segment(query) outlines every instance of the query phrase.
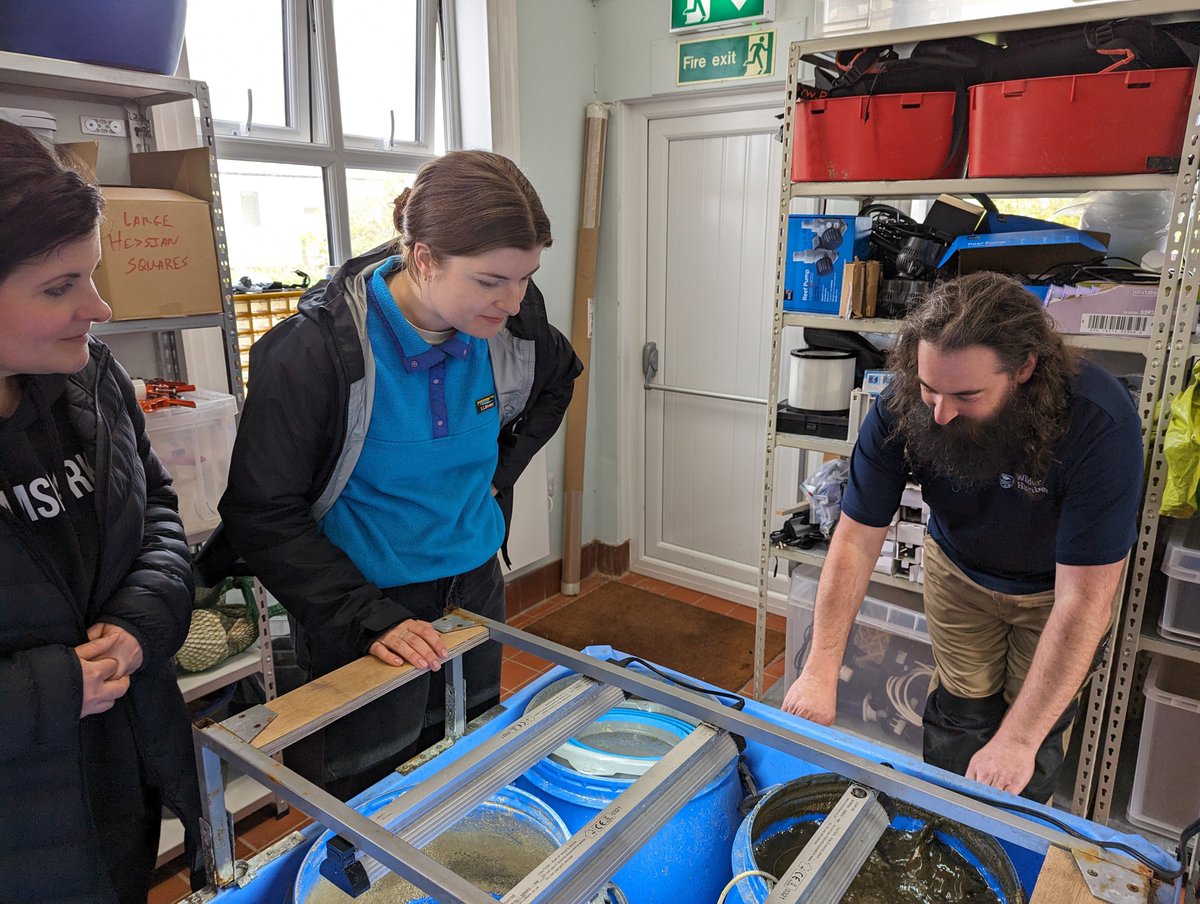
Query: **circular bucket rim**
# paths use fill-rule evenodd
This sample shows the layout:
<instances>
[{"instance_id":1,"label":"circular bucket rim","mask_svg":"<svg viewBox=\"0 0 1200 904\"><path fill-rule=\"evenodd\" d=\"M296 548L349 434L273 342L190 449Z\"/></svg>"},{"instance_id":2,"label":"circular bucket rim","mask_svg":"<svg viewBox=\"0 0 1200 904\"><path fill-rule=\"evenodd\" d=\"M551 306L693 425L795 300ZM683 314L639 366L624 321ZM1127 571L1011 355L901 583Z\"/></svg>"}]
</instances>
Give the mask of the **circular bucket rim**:
<instances>
[{"instance_id":1,"label":"circular bucket rim","mask_svg":"<svg viewBox=\"0 0 1200 904\"><path fill-rule=\"evenodd\" d=\"M1027 904L1027 898L1016 869L1006 851L994 837L911 804L892 799L896 812L891 823L894 828L897 820L913 821L916 827L931 821L953 828L962 838L939 830L936 835L973 869L979 872L992 890L1002 897L1004 904ZM753 853L756 834L756 824L768 807L781 804L780 796L790 792L807 791L818 807L824 801L833 806L851 782L835 773L815 773L775 785L767 789L740 826L733 853L735 872L739 872L738 853L747 857L746 864L748 868L757 868ZM747 876L736 884L745 901L765 900L769 892L765 881L757 876ZM813 810L796 818L794 822L815 821L829 812ZM752 895L748 898L741 890L743 882ZM797 799L803 800L803 794L797 794Z\"/></svg>"},{"instance_id":2,"label":"circular bucket rim","mask_svg":"<svg viewBox=\"0 0 1200 904\"><path fill-rule=\"evenodd\" d=\"M500 789L461 818L465 819L484 808L514 813L522 822L545 830L548 837L560 848L571 836L563 820L549 803L529 792L510 784ZM319 868L325 857L326 843L338 833L327 829L319 836L306 853L292 884L292 901L296 904L303 904L313 892L315 883L321 879ZM402 788L394 788L370 798L354 808L362 815L369 817L411 789L410 785ZM422 898L412 899L411 904L421 904ZM302 879L307 886L301 890ZM520 807L523 802L529 809Z\"/></svg>"}]
</instances>

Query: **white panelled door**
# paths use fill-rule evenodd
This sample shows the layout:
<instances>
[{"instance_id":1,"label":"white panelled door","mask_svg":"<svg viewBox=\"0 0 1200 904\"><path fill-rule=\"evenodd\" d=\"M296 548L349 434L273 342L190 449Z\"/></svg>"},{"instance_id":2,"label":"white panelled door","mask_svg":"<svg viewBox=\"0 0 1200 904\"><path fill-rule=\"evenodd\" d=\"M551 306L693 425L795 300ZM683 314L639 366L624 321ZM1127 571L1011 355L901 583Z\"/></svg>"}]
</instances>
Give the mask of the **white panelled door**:
<instances>
[{"instance_id":1,"label":"white panelled door","mask_svg":"<svg viewBox=\"0 0 1200 904\"><path fill-rule=\"evenodd\" d=\"M755 587L760 544L767 385L775 282L782 145L777 139L776 108L652 119L648 124L646 294L646 339L658 348L658 371L652 382L660 386L761 400L759 404L655 390L645 392L645 510L642 542L643 570L688 577L694 587L712 577L714 590L732 583ZM778 463L777 475L796 471L796 454L782 449L791 455Z\"/></svg>"}]
</instances>

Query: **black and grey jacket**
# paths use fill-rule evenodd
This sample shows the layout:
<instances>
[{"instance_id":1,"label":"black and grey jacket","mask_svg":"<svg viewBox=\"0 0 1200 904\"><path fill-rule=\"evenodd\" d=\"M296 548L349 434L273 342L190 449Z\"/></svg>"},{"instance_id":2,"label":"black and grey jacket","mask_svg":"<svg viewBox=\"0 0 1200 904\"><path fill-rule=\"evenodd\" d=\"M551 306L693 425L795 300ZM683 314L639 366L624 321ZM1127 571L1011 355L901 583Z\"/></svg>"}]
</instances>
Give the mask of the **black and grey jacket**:
<instances>
[{"instance_id":1,"label":"black and grey jacket","mask_svg":"<svg viewBox=\"0 0 1200 904\"><path fill-rule=\"evenodd\" d=\"M197 841L199 802L190 724L175 677L173 656L187 635L192 607L192 578L188 551L170 478L150 447L129 380L103 344L92 341L90 363L76 375L32 378L66 381L62 390L69 417L95 470L95 501L101 539L90 600L77 600L47 552L40 548L26 525L0 506L0 747L0 900L93 904L116 900L107 878L91 802L104 799L104 789L86 789L81 730L82 672L73 648L85 642L87 627L101 621L120 625L137 637L143 652L143 665L132 677L129 691L106 713L89 717L109 739L104 746L129 752L105 767L158 787L167 806L183 819L193 852Z\"/></svg>"},{"instance_id":2,"label":"black and grey jacket","mask_svg":"<svg viewBox=\"0 0 1200 904\"><path fill-rule=\"evenodd\" d=\"M310 672L315 675L365 654L374 636L412 615L365 579L348 555L322 535L318 522L342 492L356 464L369 428L374 399L374 361L367 333L367 283L375 268L391 255L388 249L378 249L346 263L330 281L317 284L301 299L299 313L275 327L251 349L251 381L231 463L228 488L220 504L225 540L317 643ZM493 481L507 525L511 519L512 487L534 454L551 438L563 419L582 365L563 335L548 323L542 294L531 281L519 313L488 343L501 415L499 458ZM214 565L204 576L210 580L223 568L219 540L205 560ZM423 539L414 535L407 541L418 545Z\"/></svg>"}]
</instances>

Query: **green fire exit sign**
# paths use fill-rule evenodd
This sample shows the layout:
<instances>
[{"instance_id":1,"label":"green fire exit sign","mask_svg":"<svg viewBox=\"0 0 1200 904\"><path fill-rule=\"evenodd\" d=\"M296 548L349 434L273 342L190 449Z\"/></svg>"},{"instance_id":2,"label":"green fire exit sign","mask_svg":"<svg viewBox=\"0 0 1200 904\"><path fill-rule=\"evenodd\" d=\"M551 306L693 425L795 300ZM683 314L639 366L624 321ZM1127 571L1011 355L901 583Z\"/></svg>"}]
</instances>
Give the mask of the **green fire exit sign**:
<instances>
[{"instance_id":1,"label":"green fire exit sign","mask_svg":"<svg viewBox=\"0 0 1200 904\"><path fill-rule=\"evenodd\" d=\"M775 0L672 0L671 32L693 31L756 22L773 21Z\"/></svg>"},{"instance_id":2,"label":"green fire exit sign","mask_svg":"<svg viewBox=\"0 0 1200 904\"><path fill-rule=\"evenodd\" d=\"M774 74L775 30L756 32L680 42L678 46L677 84L681 85L709 81L769 77Z\"/></svg>"}]
</instances>

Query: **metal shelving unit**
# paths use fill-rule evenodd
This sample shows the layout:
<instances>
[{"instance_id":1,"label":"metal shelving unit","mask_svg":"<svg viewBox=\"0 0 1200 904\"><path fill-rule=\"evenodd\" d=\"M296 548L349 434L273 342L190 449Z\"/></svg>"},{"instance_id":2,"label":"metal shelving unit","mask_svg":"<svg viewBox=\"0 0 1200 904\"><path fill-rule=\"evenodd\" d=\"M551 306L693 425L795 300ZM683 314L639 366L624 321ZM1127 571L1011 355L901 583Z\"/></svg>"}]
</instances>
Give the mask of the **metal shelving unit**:
<instances>
[{"instance_id":1,"label":"metal shelving unit","mask_svg":"<svg viewBox=\"0 0 1200 904\"><path fill-rule=\"evenodd\" d=\"M965 179L891 182L793 184L790 180L794 107L802 53L913 42L935 38L993 34L1122 17L1195 13L1194 4L1169 0L1123 2L885 32L857 33L791 44L782 139L784 146L779 217L775 312L772 327L756 645L755 694L761 695L768 592L772 558L820 564L822 556L774 547L769 540L772 527L775 453L781 446L848 456L853 444L832 439L777 433L775 424L784 327L810 327L890 334L898 329L896 321L871 319L845 321L831 316L783 312L781 303L785 276L787 219L793 198L915 198L978 192L1002 196L1037 196L1098 190L1173 190L1175 199L1170 240L1149 337L1072 335L1065 338L1071 344L1090 349L1142 354L1145 360L1139 405L1148 460L1146 499L1139 526L1139 540L1131 559L1127 588L1109 646L1115 652L1096 677L1078 719L1082 742L1073 803L1075 813L1107 822L1129 696L1136 685L1137 652L1150 651L1200 661L1200 650L1142 631L1142 611L1155 540L1165 469L1161 441L1166 421L1157 419L1187 382L1187 357L1200 353L1200 341L1194 343L1200 234L1195 199L1200 170L1200 98L1194 93L1179 175L998 179ZM873 574L876 583L897 583L887 575Z\"/></svg>"},{"instance_id":2,"label":"metal shelving unit","mask_svg":"<svg viewBox=\"0 0 1200 904\"><path fill-rule=\"evenodd\" d=\"M153 333L158 338L160 358L170 378L185 378L177 344L179 331L215 327L222 331L228 386L240 406L244 393L225 233L208 86L205 82L0 51L0 94L12 94L35 103L38 97L56 98L83 104L110 104L123 107L129 123L129 154L156 150L151 107L181 101L197 103L201 136L207 149L213 201L210 207L222 295L222 312L213 314L117 321L94 325L93 332L100 337L131 333ZM249 676L260 675L267 701L276 697L265 591L256 581L255 591L260 635L256 647L204 673L180 677L179 683L186 700L192 700ZM236 806L230 808L238 817L276 799L274 793L247 779L236 779ZM175 819L166 819L159 848L159 863L182 851L182 831ZM193 544L204 538L188 537Z\"/></svg>"},{"instance_id":3,"label":"metal shelving unit","mask_svg":"<svg viewBox=\"0 0 1200 904\"><path fill-rule=\"evenodd\" d=\"M151 107L180 101L195 101L198 106L201 136L208 153L213 202L210 206L222 292L222 313L213 315L110 322L96 329L97 335L151 331L160 332L172 346L178 330L210 326L222 327L229 390L241 401L244 389L238 353L235 321L208 85L204 82L0 51L0 91L32 96L46 96L123 106L129 123L130 153L156 150Z\"/></svg>"}]
</instances>

